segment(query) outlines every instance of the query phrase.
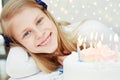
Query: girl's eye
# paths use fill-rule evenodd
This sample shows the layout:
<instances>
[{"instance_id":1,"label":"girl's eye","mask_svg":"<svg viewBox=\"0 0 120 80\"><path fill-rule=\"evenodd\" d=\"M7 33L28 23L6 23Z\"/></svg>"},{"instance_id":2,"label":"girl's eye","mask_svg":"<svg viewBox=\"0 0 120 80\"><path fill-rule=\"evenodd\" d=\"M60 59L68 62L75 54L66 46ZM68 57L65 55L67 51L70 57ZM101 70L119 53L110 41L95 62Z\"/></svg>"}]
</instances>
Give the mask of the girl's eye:
<instances>
[{"instance_id":1,"label":"girl's eye","mask_svg":"<svg viewBox=\"0 0 120 80\"><path fill-rule=\"evenodd\" d=\"M29 32L25 32L24 37L31 35L30 34L30 30Z\"/></svg>"},{"instance_id":2,"label":"girl's eye","mask_svg":"<svg viewBox=\"0 0 120 80\"><path fill-rule=\"evenodd\" d=\"M43 18L41 18L37 21L36 25L37 23L37 25L41 23Z\"/></svg>"}]
</instances>

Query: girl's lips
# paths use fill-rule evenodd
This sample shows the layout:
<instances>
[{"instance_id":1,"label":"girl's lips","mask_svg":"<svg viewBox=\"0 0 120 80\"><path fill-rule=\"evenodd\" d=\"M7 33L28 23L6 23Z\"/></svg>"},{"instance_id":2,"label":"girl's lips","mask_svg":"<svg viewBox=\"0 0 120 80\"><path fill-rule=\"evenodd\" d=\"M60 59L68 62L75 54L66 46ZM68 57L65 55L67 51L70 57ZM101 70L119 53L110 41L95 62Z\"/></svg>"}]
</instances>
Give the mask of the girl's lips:
<instances>
[{"instance_id":1,"label":"girl's lips","mask_svg":"<svg viewBox=\"0 0 120 80\"><path fill-rule=\"evenodd\" d=\"M43 46L47 44L50 40L51 38L51 34L53 33L50 33L48 37L39 44L37 45L39 46Z\"/></svg>"}]
</instances>

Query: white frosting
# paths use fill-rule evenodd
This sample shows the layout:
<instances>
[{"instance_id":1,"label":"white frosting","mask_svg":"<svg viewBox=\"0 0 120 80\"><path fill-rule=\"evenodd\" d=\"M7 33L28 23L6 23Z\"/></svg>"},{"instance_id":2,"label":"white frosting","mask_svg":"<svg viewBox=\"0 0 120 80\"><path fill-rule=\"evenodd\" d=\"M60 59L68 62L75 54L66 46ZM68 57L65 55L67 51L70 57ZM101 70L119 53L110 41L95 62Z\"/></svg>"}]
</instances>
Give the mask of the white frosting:
<instances>
[{"instance_id":1,"label":"white frosting","mask_svg":"<svg viewBox=\"0 0 120 80\"><path fill-rule=\"evenodd\" d=\"M120 75L119 77L120 71L120 62L107 62L109 63L101 62L100 63L94 62L79 62L78 59L78 54L75 52L71 52L73 53L66 58L65 59L63 63L64 75L64 80L120 80Z\"/></svg>"}]
</instances>

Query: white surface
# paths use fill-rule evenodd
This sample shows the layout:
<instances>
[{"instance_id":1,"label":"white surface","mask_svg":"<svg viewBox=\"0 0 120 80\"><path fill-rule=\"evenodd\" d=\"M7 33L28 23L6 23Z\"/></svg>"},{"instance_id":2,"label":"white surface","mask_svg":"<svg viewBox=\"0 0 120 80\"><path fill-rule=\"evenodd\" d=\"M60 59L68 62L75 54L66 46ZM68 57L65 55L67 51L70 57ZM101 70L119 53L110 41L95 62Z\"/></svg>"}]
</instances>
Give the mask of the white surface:
<instances>
[{"instance_id":1,"label":"white surface","mask_svg":"<svg viewBox=\"0 0 120 80\"><path fill-rule=\"evenodd\" d=\"M78 53L77 55L74 51L73 54L68 56L67 55L67 59L66 57L63 64L64 65L63 70L64 68L64 80L120 80L120 75L119 77L120 71L120 62L116 63L111 63L113 62L109 63L91 63L83 62L79 62L77 58L78 57Z\"/></svg>"}]
</instances>

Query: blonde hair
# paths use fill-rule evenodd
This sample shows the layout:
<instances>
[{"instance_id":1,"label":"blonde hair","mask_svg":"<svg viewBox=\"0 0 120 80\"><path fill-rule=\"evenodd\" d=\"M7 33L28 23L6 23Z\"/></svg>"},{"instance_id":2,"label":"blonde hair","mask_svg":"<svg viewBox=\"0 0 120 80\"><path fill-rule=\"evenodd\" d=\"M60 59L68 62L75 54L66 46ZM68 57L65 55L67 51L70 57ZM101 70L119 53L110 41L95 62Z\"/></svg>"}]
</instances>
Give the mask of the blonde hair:
<instances>
[{"instance_id":1,"label":"blonde hair","mask_svg":"<svg viewBox=\"0 0 120 80\"><path fill-rule=\"evenodd\" d=\"M33 7L37 7L41 9L39 10L42 10L49 18L50 19L53 21L57 28L58 32L58 47L57 51L61 54L59 55L64 55L63 52L63 50L68 50L66 51L70 52L74 50L76 50L76 47L74 43L70 40L68 40L65 34L64 32L63 34L63 30L61 26L66 23L61 24L59 23L58 23L46 9L44 9L42 5L38 5L35 0L9 0L7 4L4 6L1 17L1 21L3 32L6 36L12 40L13 40L12 46L13 45L20 46L24 48L24 47L15 40L14 39L11 34L10 30L9 29L9 22L12 17L16 14L20 12L20 9L24 7L25 6ZM57 69L60 65L57 61L56 59L56 55L54 55L54 53L47 55L49 54L44 55L46 54L34 54L30 53L30 54L34 59L38 66L41 70L47 72L51 72Z\"/></svg>"}]
</instances>

